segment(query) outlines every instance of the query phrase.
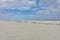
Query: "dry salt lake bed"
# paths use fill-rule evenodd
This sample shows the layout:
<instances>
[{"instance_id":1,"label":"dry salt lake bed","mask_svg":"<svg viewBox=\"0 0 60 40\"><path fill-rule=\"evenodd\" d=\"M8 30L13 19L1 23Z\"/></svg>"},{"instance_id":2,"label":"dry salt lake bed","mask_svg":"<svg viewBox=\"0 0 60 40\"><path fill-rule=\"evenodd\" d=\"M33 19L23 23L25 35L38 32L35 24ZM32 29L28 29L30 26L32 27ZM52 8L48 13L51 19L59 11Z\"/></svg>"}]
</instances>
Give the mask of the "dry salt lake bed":
<instances>
[{"instance_id":1,"label":"dry salt lake bed","mask_svg":"<svg viewBox=\"0 0 60 40\"><path fill-rule=\"evenodd\" d=\"M60 21L2 21L1 19L0 24L0 40L60 40Z\"/></svg>"}]
</instances>

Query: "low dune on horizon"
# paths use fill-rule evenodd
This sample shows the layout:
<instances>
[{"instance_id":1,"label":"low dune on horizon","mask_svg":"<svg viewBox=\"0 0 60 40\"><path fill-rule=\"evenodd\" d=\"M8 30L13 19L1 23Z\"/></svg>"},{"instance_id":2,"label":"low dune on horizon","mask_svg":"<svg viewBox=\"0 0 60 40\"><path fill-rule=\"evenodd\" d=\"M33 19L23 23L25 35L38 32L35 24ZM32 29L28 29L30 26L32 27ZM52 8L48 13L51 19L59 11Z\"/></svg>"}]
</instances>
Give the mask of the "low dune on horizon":
<instances>
[{"instance_id":1,"label":"low dune on horizon","mask_svg":"<svg viewBox=\"0 0 60 40\"><path fill-rule=\"evenodd\" d=\"M60 40L60 21L4 21L0 20L0 40Z\"/></svg>"}]
</instances>

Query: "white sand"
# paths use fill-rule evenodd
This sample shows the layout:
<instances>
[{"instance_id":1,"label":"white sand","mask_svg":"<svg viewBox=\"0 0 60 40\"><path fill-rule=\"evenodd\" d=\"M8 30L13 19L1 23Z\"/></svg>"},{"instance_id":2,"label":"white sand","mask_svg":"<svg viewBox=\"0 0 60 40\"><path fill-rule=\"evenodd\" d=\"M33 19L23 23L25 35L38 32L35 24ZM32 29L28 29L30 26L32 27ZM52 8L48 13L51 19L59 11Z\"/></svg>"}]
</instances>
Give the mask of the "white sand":
<instances>
[{"instance_id":1,"label":"white sand","mask_svg":"<svg viewBox=\"0 0 60 40\"><path fill-rule=\"evenodd\" d=\"M32 21L29 21L29 23L20 22L10 21L0 21L0 40L60 40L60 26L58 25L52 25L38 24L34 24L30 22ZM50 21L41 21L41 23L44 22L42 23L46 22L45 23ZM39 21L38 20L38 22L39 22Z\"/></svg>"}]
</instances>

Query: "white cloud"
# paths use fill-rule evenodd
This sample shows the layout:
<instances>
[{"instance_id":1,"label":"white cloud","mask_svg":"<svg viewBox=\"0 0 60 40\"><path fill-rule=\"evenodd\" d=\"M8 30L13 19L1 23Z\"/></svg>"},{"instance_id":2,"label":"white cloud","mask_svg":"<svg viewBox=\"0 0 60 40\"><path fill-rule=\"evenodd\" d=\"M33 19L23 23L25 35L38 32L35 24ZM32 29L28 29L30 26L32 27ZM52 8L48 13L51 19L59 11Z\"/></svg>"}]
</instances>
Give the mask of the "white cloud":
<instances>
[{"instance_id":1,"label":"white cloud","mask_svg":"<svg viewBox=\"0 0 60 40\"><path fill-rule=\"evenodd\" d=\"M51 13L54 13L55 14L55 13L60 13L60 0L45 0L46 1L42 0L40 1L38 6L40 6L40 8L36 8L34 9L36 11L36 13L38 13L38 14L51 14ZM42 8L43 10L38 10L37 10ZM38 10L38 11L37 11Z\"/></svg>"},{"instance_id":2,"label":"white cloud","mask_svg":"<svg viewBox=\"0 0 60 40\"><path fill-rule=\"evenodd\" d=\"M36 3L36 0L30 0L32 1L26 0L0 0L0 8L9 9L15 9L16 8L22 10L32 10L39 14L42 13L49 14L49 12L52 13L56 13L54 12L58 13L59 12L60 13L59 9L60 11L60 0L41 0L38 2L40 3L36 5L37 1ZM44 10L39 10L39 9L43 9ZM36 7L39 6L41 7ZM31 8L33 7L34 9ZM34 7L35 7L36 8L34 8Z\"/></svg>"},{"instance_id":3,"label":"white cloud","mask_svg":"<svg viewBox=\"0 0 60 40\"><path fill-rule=\"evenodd\" d=\"M36 4L35 0L31 1L27 0L0 0L0 8L4 8L8 9L12 8L23 9L24 10L25 9L29 9Z\"/></svg>"}]
</instances>

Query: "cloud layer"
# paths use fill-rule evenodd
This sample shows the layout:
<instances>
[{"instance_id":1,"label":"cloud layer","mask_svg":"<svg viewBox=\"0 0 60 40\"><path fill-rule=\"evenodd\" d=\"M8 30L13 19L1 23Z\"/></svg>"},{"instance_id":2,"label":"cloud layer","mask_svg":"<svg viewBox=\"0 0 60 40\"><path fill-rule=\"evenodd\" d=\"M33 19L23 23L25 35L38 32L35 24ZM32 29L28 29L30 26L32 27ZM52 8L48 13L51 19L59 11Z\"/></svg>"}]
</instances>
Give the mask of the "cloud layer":
<instances>
[{"instance_id":1,"label":"cloud layer","mask_svg":"<svg viewBox=\"0 0 60 40\"><path fill-rule=\"evenodd\" d=\"M2 8L2 9L19 9L19 10L32 10L32 11L39 10L37 12L41 11L42 12L42 11L44 12L47 11L48 14L48 11L52 10L51 12L53 11L53 12L56 12L57 11L58 12L60 10L60 1L59 0L0 0L0 10ZM58 10L58 11L57 11Z\"/></svg>"},{"instance_id":2,"label":"cloud layer","mask_svg":"<svg viewBox=\"0 0 60 40\"><path fill-rule=\"evenodd\" d=\"M16 9L25 10L30 9L32 7L36 5L36 4L35 0L30 1L28 0L0 0L0 8L4 8L13 9L18 8Z\"/></svg>"},{"instance_id":3,"label":"cloud layer","mask_svg":"<svg viewBox=\"0 0 60 40\"><path fill-rule=\"evenodd\" d=\"M34 19L34 17L39 20L41 16L42 17L41 15L51 15L52 16L52 15L60 15L60 0L0 0L0 17L2 17L1 14L4 14L6 16L6 13L7 15L10 15L10 16L7 16L8 17L10 18L11 15L14 18L16 16L16 17L18 16L19 17L26 19L26 17L27 17L28 20L28 17L30 17L30 19ZM25 15L24 17L22 15ZM20 16L18 16L19 14ZM27 14L29 14L27 15ZM29 16L29 15L31 15ZM25 17L25 16L27 16ZM53 18L51 17L51 18ZM14 16L15 15L15 16ZM17 15L17 16L16 15ZM48 16L47 16L48 17ZM25 17L25 18L24 17Z\"/></svg>"}]
</instances>

